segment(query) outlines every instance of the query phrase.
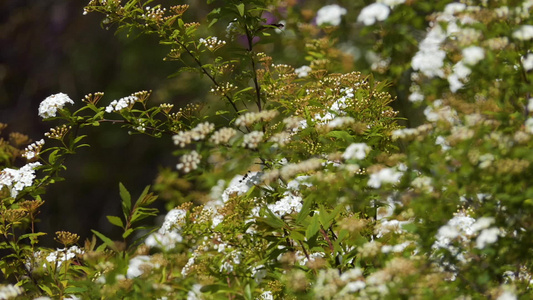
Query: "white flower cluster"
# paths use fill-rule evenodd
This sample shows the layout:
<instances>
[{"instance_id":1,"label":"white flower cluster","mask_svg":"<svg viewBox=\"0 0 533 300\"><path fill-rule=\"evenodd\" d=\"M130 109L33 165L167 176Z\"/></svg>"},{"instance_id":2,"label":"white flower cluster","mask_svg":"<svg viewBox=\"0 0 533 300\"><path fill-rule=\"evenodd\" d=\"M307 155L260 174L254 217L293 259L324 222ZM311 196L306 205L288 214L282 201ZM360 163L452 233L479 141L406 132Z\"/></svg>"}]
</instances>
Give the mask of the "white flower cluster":
<instances>
[{"instance_id":1,"label":"white flower cluster","mask_svg":"<svg viewBox=\"0 0 533 300\"><path fill-rule=\"evenodd\" d=\"M214 52L226 44L226 43L224 40L220 40L216 37L210 37L206 39L201 38L199 39L199 43L205 45L209 50Z\"/></svg>"},{"instance_id":2,"label":"white flower cluster","mask_svg":"<svg viewBox=\"0 0 533 300\"><path fill-rule=\"evenodd\" d=\"M377 21L383 21L388 18L390 11L390 7L382 3L372 3L362 9L357 19L358 22L362 22L366 26L372 25Z\"/></svg>"},{"instance_id":3,"label":"white flower cluster","mask_svg":"<svg viewBox=\"0 0 533 300\"><path fill-rule=\"evenodd\" d=\"M513 32L513 37L519 40L527 41L532 39L533 37L533 25L524 25L520 27L520 28Z\"/></svg>"},{"instance_id":4,"label":"white flower cluster","mask_svg":"<svg viewBox=\"0 0 533 300\"><path fill-rule=\"evenodd\" d=\"M394 168L384 168L375 173L371 174L369 180L367 184L369 187L376 188L380 188L382 184L388 183L392 183L393 184L398 182L402 176L403 174L402 172L398 171Z\"/></svg>"},{"instance_id":5,"label":"white flower cluster","mask_svg":"<svg viewBox=\"0 0 533 300\"><path fill-rule=\"evenodd\" d=\"M4 285L0 286L0 299L8 299L15 298L19 295L21 295L24 291L21 287L10 284L6 285Z\"/></svg>"},{"instance_id":6,"label":"white flower cluster","mask_svg":"<svg viewBox=\"0 0 533 300\"><path fill-rule=\"evenodd\" d=\"M215 128L214 124L208 122L204 122L199 124L194 128L189 131L181 131L177 134L172 137L175 145L177 145L182 148L190 144L193 140L197 141L205 139L207 135L211 133Z\"/></svg>"},{"instance_id":7,"label":"white flower cluster","mask_svg":"<svg viewBox=\"0 0 533 300\"><path fill-rule=\"evenodd\" d=\"M392 140L403 139L407 139L417 137L426 133L432 130L434 125L430 124L424 124L414 128L409 128L397 129L392 132L391 135Z\"/></svg>"},{"instance_id":8,"label":"white flower cluster","mask_svg":"<svg viewBox=\"0 0 533 300\"><path fill-rule=\"evenodd\" d=\"M249 112L243 115L240 115L235 121L235 125L238 126L248 126L252 125L257 122L261 121L262 122L267 122L273 119L279 114L277 110L264 110L260 112Z\"/></svg>"},{"instance_id":9,"label":"white flower cluster","mask_svg":"<svg viewBox=\"0 0 533 300\"><path fill-rule=\"evenodd\" d=\"M442 248L446 249L463 261L465 258L456 246L452 245L452 241L457 241L461 244L466 245L470 240L472 238L476 237L476 243L475 248L482 249L488 245L496 242L499 236L503 234L501 230L495 227L490 227L494 222L494 218L490 217L482 217L477 220L467 215L465 212L462 211L455 214L453 218L440 228L436 236L436 240L432 247L436 249L438 248Z\"/></svg>"},{"instance_id":10,"label":"white flower cluster","mask_svg":"<svg viewBox=\"0 0 533 300\"><path fill-rule=\"evenodd\" d=\"M152 262L152 257L147 255L139 255L130 259L127 271L126 278L130 279L141 276L143 274L147 271L153 269L158 269L160 266L160 264Z\"/></svg>"},{"instance_id":11,"label":"white flower cluster","mask_svg":"<svg viewBox=\"0 0 533 300\"><path fill-rule=\"evenodd\" d=\"M321 8L317 11L316 22L317 26L326 25L331 25L336 26L340 25L343 15L347 14L347 9L335 4L327 5Z\"/></svg>"},{"instance_id":12,"label":"white flower cluster","mask_svg":"<svg viewBox=\"0 0 533 300\"><path fill-rule=\"evenodd\" d=\"M439 77L443 77L444 73L442 69L444 65L444 58L446 57L446 53L440 47L446 38L446 33L439 25L435 25L428 33L423 41L419 45L419 50L412 59L411 64L413 69L422 73L426 76L430 78L437 76Z\"/></svg>"},{"instance_id":13,"label":"white flower cluster","mask_svg":"<svg viewBox=\"0 0 533 300\"><path fill-rule=\"evenodd\" d=\"M58 110L63 108L66 103L74 104L73 100L67 95L63 93L58 93L48 97L40 103L38 111L39 116L43 118L55 117Z\"/></svg>"},{"instance_id":14,"label":"white flower cluster","mask_svg":"<svg viewBox=\"0 0 533 300\"><path fill-rule=\"evenodd\" d=\"M285 180L292 179L296 175L300 173L306 173L317 169L322 166L322 161L317 158L313 158L297 163L292 164L288 164L282 167L281 170L272 170L271 172L277 173Z\"/></svg>"},{"instance_id":15,"label":"white flower cluster","mask_svg":"<svg viewBox=\"0 0 533 300\"><path fill-rule=\"evenodd\" d=\"M34 163L29 163L17 170L18 169L4 168L0 173L0 189L7 186L11 193L11 197L16 197L20 191L27 187L31 186L35 177L35 168L41 165L39 162L32 162Z\"/></svg>"},{"instance_id":16,"label":"white flower cluster","mask_svg":"<svg viewBox=\"0 0 533 300\"><path fill-rule=\"evenodd\" d=\"M259 184L261 180L262 173L256 172L250 172L245 175L238 175L233 178L230 182L227 188L222 193L221 197L224 203L228 201L232 197L244 194L253 186Z\"/></svg>"},{"instance_id":17,"label":"white flower cluster","mask_svg":"<svg viewBox=\"0 0 533 300\"><path fill-rule=\"evenodd\" d=\"M244 134L242 146L248 148L252 149L256 149L258 146L260 142L262 142L264 135L264 133L260 131L253 131L249 133L245 135Z\"/></svg>"},{"instance_id":18,"label":"white flower cluster","mask_svg":"<svg viewBox=\"0 0 533 300\"><path fill-rule=\"evenodd\" d=\"M227 144L230 140L232 138L236 135L237 131L236 130L232 128L224 127L213 133L214 134L210 137L209 141L217 145L223 144Z\"/></svg>"},{"instance_id":19,"label":"white flower cluster","mask_svg":"<svg viewBox=\"0 0 533 300\"><path fill-rule=\"evenodd\" d=\"M121 98L118 100L113 100L110 104L110 105L106 107L105 112L110 113L115 111L117 112L129 107L139 100L139 98L135 96L131 95L126 97Z\"/></svg>"},{"instance_id":20,"label":"white flower cluster","mask_svg":"<svg viewBox=\"0 0 533 300\"><path fill-rule=\"evenodd\" d=\"M300 67L295 69L295 72L299 78L307 77L312 70L312 68L306 65Z\"/></svg>"},{"instance_id":21,"label":"white flower cluster","mask_svg":"<svg viewBox=\"0 0 533 300\"><path fill-rule=\"evenodd\" d=\"M38 156L44 144L44 139L42 139L40 140L35 142L27 146L23 151L21 155L27 159L28 160L30 160Z\"/></svg>"},{"instance_id":22,"label":"white flower cluster","mask_svg":"<svg viewBox=\"0 0 533 300\"><path fill-rule=\"evenodd\" d=\"M352 159L363 160L370 151L371 149L369 146L364 143L354 143L349 146L346 149L342 156L344 160L348 160Z\"/></svg>"},{"instance_id":23,"label":"white flower cluster","mask_svg":"<svg viewBox=\"0 0 533 300\"><path fill-rule=\"evenodd\" d=\"M270 137L268 141L274 143L274 147L284 146L285 145L290 142L291 134L291 133L283 131L275 134Z\"/></svg>"},{"instance_id":24,"label":"white flower cluster","mask_svg":"<svg viewBox=\"0 0 533 300\"><path fill-rule=\"evenodd\" d=\"M291 192L288 191L284 193L284 197L276 202L267 206L276 216L280 217L294 213L299 213L302 207L302 197L298 196Z\"/></svg>"},{"instance_id":25,"label":"white flower cluster","mask_svg":"<svg viewBox=\"0 0 533 300\"><path fill-rule=\"evenodd\" d=\"M146 238L145 243L147 246L160 248L166 251L175 248L176 244L182 242L183 238L181 235L181 229L185 222L185 218L187 213L184 209L171 209L167 214L162 225L158 231L151 234Z\"/></svg>"},{"instance_id":26,"label":"white flower cluster","mask_svg":"<svg viewBox=\"0 0 533 300\"><path fill-rule=\"evenodd\" d=\"M58 249L48 254L45 259L48 262L54 267L58 269L60 268L63 262L66 262L73 259L78 255L80 255L84 254L84 250L79 248L78 246L74 245L67 249L68 248ZM46 264L43 266L46 267Z\"/></svg>"},{"instance_id":27,"label":"white flower cluster","mask_svg":"<svg viewBox=\"0 0 533 300\"><path fill-rule=\"evenodd\" d=\"M412 186L416 189L430 193L434 190L433 186L432 185L432 178L430 177L424 176L420 176L416 178L411 182L411 186Z\"/></svg>"},{"instance_id":28,"label":"white flower cluster","mask_svg":"<svg viewBox=\"0 0 533 300\"><path fill-rule=\"evenodd\" d=\"M182 170L184 173L188 173L193 170L197 169L198 165L201 161L201 155L197 153L197 152L193 150L188 154L186 154L180 157L180 163L177 164L176 167L178 170Z\"/></svg>"},{"instance_id":29,"label":"white flower cluster","mask_svg":"<svg viewBox=\"0 0 533 300\"><path fill-rule=\"evenodd\" d=\"M327 124L333 120L338 116L341 116L347 113L343 110L348 107L348 101L354 98L354 88L341 88L340 91L341 97L334 102L331 106L328 111L325 115L315 114L314 118L318 124L323 124L321 125ZM306 122L305 120L302 122ZM345 119L348 120L350 119Z\"/></svg>"},{"instance_id":30,"label":"white flower cluster","mask_svg":"<svg viewBox=\"0 0 533 300\"><path fill-rule=\"evenodd\" d=\"M522 65L524 69L524 70L529 71L533 69L533 54L529 53L529 54L521 59Z\"/></svg>"},{"instance_id":31,"label":"white flower cluster","mask_svg":"<svg viewBox=\"0 0 533 300\"><path fill-rule=\"evenodd\" d=\"M336 117L327 124L328 129L342 128L352 124L355 123L355 119L351 117L344 116L342 117Z\"/></svg>"},{"instance_id":32,"label":"white flower cluster","mask_svg":"<svg viewBox=\"0 0 533 300\"><path fill-rule=\"evenodd\" d=\"M463 87L463 82L466 82L468 80L468 76L471 74L471 70L468 66L474 66L485 57L483 48L476 46L471 46L462 50L463 59L457 63L453 67L453 72L447 78L450 86L450 90L455 93L459 89Z\"/></svg>"}]
</instances>

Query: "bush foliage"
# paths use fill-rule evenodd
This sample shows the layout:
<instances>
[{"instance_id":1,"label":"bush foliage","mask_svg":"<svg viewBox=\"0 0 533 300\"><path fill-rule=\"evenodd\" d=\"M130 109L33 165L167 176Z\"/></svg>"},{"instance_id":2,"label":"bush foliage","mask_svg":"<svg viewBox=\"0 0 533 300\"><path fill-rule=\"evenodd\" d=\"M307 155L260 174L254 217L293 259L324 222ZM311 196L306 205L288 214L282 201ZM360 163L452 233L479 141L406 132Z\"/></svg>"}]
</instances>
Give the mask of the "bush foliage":
<instances>
[{"instance_id":1,"label":"bush foliage","mask_svg":"<svg viewBox=\"0 0 533 300\"><path fill-rule=\"evenodd\" d=\"M83 13L102 13L104 26L130 34L154 34L169 52L165 59L177 66L176 77L192 71L206 88L202 102L176 109L172 103L152 104L149 91L140 91L113 101L97 91L76 102L62 92L46 98L38 108L41 118L58 123L37 143L20 133L12 133L1 144L0 247L5 254L0 261L4 285L0 287L0 297L79 299L456 299L530 299L531 293L533 189L527 179L532 173L533 102L530 72L533 68L531 1L427 1L383 0L365 5L353 0L324 6L318 1L206 1L210 13L196 12L187 4L167 5L150 1L91 0ZM124 134L142 134L175 142L176 166L163 166L153 187L146 187L140 195L131 195L121 182L118 191L123 213L106 219L122 230L122 236L106 236L95 229L93 238L81 242L78 235L64 230L54 233L60 249L40 247L39 238L47 233L34 230L47 187L63 179L64 161L83 146L88 129L104 123L124 127ZM162 224L153 227L158 211L153 206L155 200L167 203Z\"/></svg>"}]
</instances>

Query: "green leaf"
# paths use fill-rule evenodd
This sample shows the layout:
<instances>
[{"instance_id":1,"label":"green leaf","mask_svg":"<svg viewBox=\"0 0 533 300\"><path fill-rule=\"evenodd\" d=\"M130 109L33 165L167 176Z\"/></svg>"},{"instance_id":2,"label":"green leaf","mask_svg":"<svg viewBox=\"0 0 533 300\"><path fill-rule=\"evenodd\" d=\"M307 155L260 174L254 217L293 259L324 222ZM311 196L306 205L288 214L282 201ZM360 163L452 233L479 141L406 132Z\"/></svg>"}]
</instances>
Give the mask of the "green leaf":
<instances>
[{"instance_id":1,"label":"green leaf","mask_svg":"<svg viewBox=\"0 0 533 300\"><path fill-rule=\"evenodd\" d=\"M219 115L229 114L231 112L223 110L219 110L217 111L216 112L217 117Z\"/></svg>"},{"instance_id":2,"label":"green leaf","mask_svg":"<svg viewBox=\"0 0 533 300\"><path fill-rule=\"evenodd\" d=\"M353 136L351 136L348 132L344 131L332 131L328 133L327 132L326 137L330 137L342 140L348 142L353 142L354 140Z\"/></svg>"},{"instance_id":3,"label":"green leaf","mask_svg":"<svg viewBox=\"0 0 533 300\"><path fill-rule=\"evenodd\" d=\"M311 240L313 236L315 236L317 233L320 227L320 224L318 219L318 215L314 215L311 219L311 223L309 225L306 230L306 234L305 236L307 240Z\"/></svg>"},{"instance_id":4,"label":"green leaf","mask_svg":"<svg viewBox=\"0 0 533 300\"><path fill-rule=\"evenodd\" d=\"M83 293L87 291L87 288L83 287L74 287L72 286L65 289L64 292L68 294Z\"/></svg>"},{"instance_id":5,"label":"green leaf","mask_svg":"<svg viewBox=\"0 0 533 300\"><path fill-rule=\"evenodd\" d=\"M307 197L304 201L302 208L298 214L297 218L296 219L296 224L300 224L308 217L311 210L311 207L314 202L312 199L308 198Z\"/></svg>"},{"instance_id":6,"label":"green leaf","mask_svg":"<svg viewBox=\"0 0 533 300\"><path fill-rule=\"evenodd\" d=\"M236 5L238 11L241 17L245 16L244 15L244 11L245 7L244 3L239 3L241 4Z\"/></svg>"},{"instance_id":7,"label":"green leaf","mask_svg":"<svg viewBox=\"0 0 533 300\"><path fill-rule=\"evenodd\" d=\"M43 284L39 284L40 289L41 289L46 292L49 296L54 296L54 294L50 288L50 287L47 286Z\"/></svg>"},{"instance_id":8,"label":"green leaf","mask_svg":"<svg viewBox=\"0 0 533 300\"><path fill-rule=\"evenodd\" d=\"M290 236L293 240L300 241L304 241L305 239L304 235L301 233L295 230L293 230L290 232Z\"/></svg>"},{"instance_id":9,"label":"green leaf","mask_svg":"<svg viewBox=\"0 0 533 300\"><path fill-rule=\"evenodd\" d=\"M50 154L48 159L50 164L52 165L57 161L59 149L56 150L51 153Z\"/></svg>"},{"instance_id":10,"label":"green leaf","mask_svg":"<svg viewBox=\"0 0 533 300\"><path fill-rule=\"evenodd\" d=\"M103 245L105 245L109 248L113 250L117 251L117 250L113 241L112 240L101 233L95 230L91 230L97 237L101 239L104 243ZM104 250L99 248L96 250Z\"/></svg>"},{"instance_id":11,"label":"green leaf","mask_svg":"<svg viewBox=\"0 0 533 300\"><path fill-rule=\"evenodd\" d=\"M250 285L248 284L247 284L244 291L244 295L246 300L251 300L253 299Z\"/></svg>"},{"instance_id":12,"label":"green leaf","mask_svg":"<svg viewBox=\"0 0 533 300\"><path fill-rule=\"evenodd\" d=\"M119 217L115 216L106 216L109 222L114 225L119 227L124 228L123 222L122 221Z\"/></svg>"},{"instance_id":13,"label":"green leaf","mask_svg":"<svg viewBox=\"0 0 533 300\"><path fill-rule=\"evenodd\" d=\"M127 190L122 183L119 183L120 196L122 200L123 211L126 217L128 215L131 209L131 196L129 192Z\"/></svg>"},{"instance_id":14,"label":"green leaf","mask_svg":"<svg viewBox=\"0 0 533 300\"><path fill-rule=\"evenodd\" d=\"M128 237L132 233L136 230L132 228L130 228L124 232L122 236L124 239Z\"/></svg>"}]
</instances>

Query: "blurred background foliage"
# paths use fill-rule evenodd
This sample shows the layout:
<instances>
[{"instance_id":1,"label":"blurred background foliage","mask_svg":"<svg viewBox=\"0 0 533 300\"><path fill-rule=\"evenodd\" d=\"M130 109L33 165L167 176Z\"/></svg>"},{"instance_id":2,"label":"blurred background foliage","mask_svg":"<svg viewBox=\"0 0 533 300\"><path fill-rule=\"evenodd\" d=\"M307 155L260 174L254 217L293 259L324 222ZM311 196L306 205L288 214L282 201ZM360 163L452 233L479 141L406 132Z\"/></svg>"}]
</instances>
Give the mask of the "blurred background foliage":
<instances>
[{"instance_id":1,"label":"blurred background foliage","mask_svg":"<svg viewBox=\"0 0 533 300\"><path fill-rule=\"evenodd\" d=\"M116 25L105 29L101 24L103 17L97 14L82 15L86 1L42 0L1 0L0 7L0 121L10 125L2 134L17 131L28 135L38 141L53 123L43 122L37 115L38 104L49 95L62 92L79 102L86 94L100 91L106 93L100 105L106 105L111 101L141 90L153 90L151 104L172 103L178 108L192 102L212 102L209 83L194 73L183 72L176 74L181 62L167 62L163 60L169 49L160 45L156 36L139 35L136 31L116 31ZM161 167L174 168L177 159L171 155L173 145L170 138L155 139L140 135L132 136L117 126L103 124L100 128L89 128L87 143L92 147L83 149L66 161L67 170L63 175L67 180L51 186L47 193L38 230L44 232L53 232L66 229L79 234L83 239L90 234L90 229L95 229L113 237L112 227L104 216L119 214L118 182L122 182L135 196L147 185L155 184ZM308 63L305 56L306 40L326 37L338 47L331 53L342 63L332 66L332 71L341 72L361 71L365 74L373 73L376 79L393 78L390 92L399 99L391 105L404 116L415 122L419 113L406 101L410 70L410 60L417 47L416 37L423 37L427 25L425 13L422 9L419 16L402 16L418 20L415 27L399 30L406 35L376 36L372 30L357 22L358 11L372 1L334 1L348 10L340 26L331 31L311 27L300 27L301 24L317 24L314 20L317 10L327 4L320 1L288 0L264 17L271 23L285 22L284 30L259 41L254 50L265 52L274 58L274 63L285 63L297 68ZM383 54L394 58L385 72L372 72L368 51L378 52L386 49L398 52ZM189 21L204 22L211 8L203 1L178 1L191 6L186 15ZM226 23L220 22L210 30L225 32ZM187 190L186 183L175 178L169 178L180 188ZM164 0L156 2L167 7L177 1ZM216 54L229 56L230 47L226 47ZM382 43L398 45L394 47L384 47ZM164 204L160 202L159 209L164 210ZM167 181L163 186L173 185Z\"/></svg>"}]
</instances>

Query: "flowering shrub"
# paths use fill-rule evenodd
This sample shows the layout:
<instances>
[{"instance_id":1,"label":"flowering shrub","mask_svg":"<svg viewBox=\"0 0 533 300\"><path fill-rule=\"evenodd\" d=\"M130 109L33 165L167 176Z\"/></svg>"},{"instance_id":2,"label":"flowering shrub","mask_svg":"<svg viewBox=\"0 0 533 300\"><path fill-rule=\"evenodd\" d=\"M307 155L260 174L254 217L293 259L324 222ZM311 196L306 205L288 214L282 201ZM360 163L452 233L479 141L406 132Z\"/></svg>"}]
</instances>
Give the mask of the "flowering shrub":
<instances>
[{"instance_id":1,"label":"flowering shrub","mask_svg":"<svg viewBox=\"0 0 533 300\"><path fill-rule=\"evenodd\" d=\"M172 104L151 105L150 91L140 91L102 106L103 93L88 94L82 101L74 101L64 94L52 95L41 103L38 115L63 122L45 135L47 139L32 143L15 133L11 142L2 141L0 228L2 249L8 252L0 262L0 269L6 282L0 289L0 298L24 297L79 298L228 299L423 299L454 298L530 299L533 191L527 181L532 169L531 136L533 129L530 77L531 1L516 1L511 4L437 1L379 1L363 7L350 1L321 7L312 1L225 1L217 5L201 23L189 22L188 4L166 7L137 1L91 0L84 12L105 14L104 25L156 35L169 50L166 60L179 62L181 70L197 72L212 86L207 97L215 110L196 103L176 111ZM60 179L63 161L83 145L84 129L104 123L119 124L130 132L173 140L176 165L161 171L152 192L148 186L134 202L125 185L118 184L123 216L106 216L110 223L122 229L122 236L108 237L93 229L94 237L80 246L78 234L57 231L58 250L41 247L34 227L47 186ZM397 111L391 107L395 99L419 105L426 119L412 128L401 128ZM159 214L152 206L160 194L170 207L161 226L146 228L141 221ZM272 44L300 53L290 66L291 55L272 48ZM19 168L13 166L19 156L28 162ZM176 182L188 182L186 191L181 190ZM67 103L80 108L71 112Z\"/></svg>"}]
</instances>

